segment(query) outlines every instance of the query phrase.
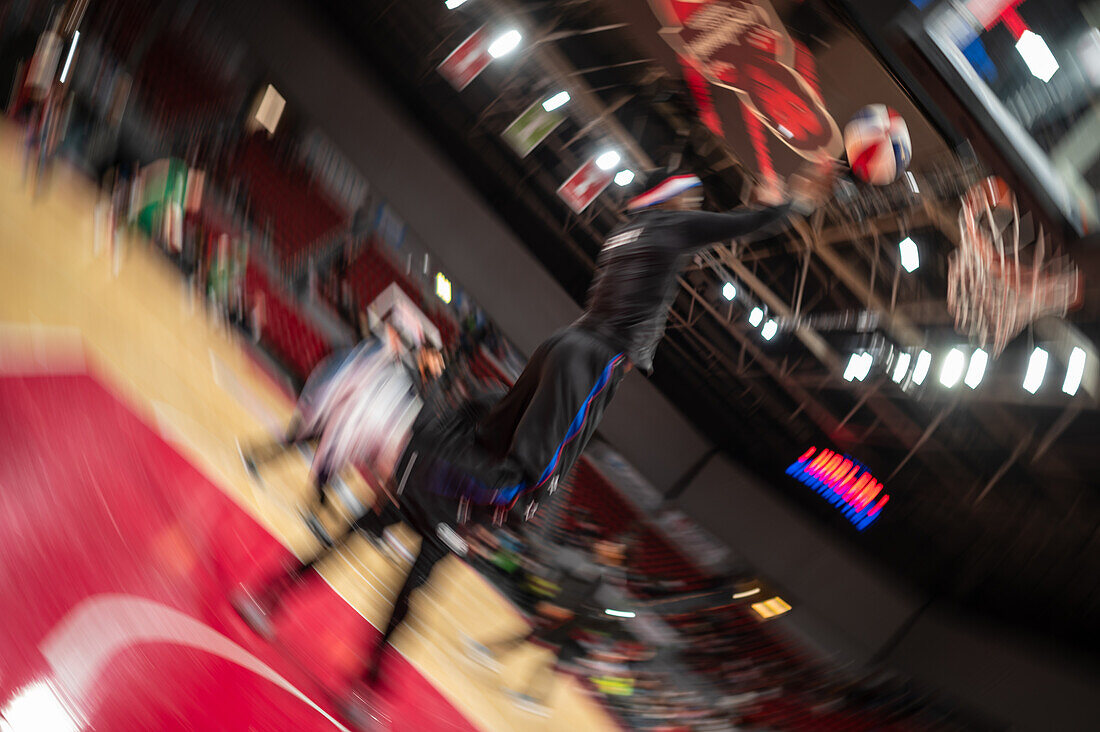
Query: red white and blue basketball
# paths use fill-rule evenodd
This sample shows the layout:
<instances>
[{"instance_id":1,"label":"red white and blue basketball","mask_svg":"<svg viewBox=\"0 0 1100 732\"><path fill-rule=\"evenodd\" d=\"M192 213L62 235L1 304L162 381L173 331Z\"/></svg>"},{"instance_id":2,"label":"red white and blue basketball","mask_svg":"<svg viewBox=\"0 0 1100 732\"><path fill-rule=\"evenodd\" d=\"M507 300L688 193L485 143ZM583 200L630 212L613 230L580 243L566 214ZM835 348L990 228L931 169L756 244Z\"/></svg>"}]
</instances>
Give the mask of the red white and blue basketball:
<instances>
[{"instance_id":1,"label":"red white and blue basketball","mask_svg":"<svg viewBox=\"0 0 1100 732\"><path fill-rule=\"evenodd\" d=\"M854 175L865 182L875 185L885 185L896 181L906 170L911 159L911 141L905 121L896 111L882 104L867 105L857 112L845 127L844 140L848 160Z\"/></svg>"}]
</instances>

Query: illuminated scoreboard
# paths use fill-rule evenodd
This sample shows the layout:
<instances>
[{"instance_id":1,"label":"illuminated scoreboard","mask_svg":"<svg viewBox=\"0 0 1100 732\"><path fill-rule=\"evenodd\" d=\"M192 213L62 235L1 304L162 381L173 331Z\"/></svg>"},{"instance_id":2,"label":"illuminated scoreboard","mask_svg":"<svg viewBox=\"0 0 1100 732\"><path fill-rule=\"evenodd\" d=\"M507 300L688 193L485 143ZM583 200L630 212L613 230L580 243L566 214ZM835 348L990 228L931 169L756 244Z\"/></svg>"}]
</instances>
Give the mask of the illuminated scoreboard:
<instances>
[{"instance_id":1,"label":"illuminated scoreboard","mask_svg":"<svg viewBox=\"0 0 1100 732\"><path fill-rule=\"evenodd\" d=\"M889 495L884 492L882 483L876 479L865 466L849 457L826 449L819 450L812 446L787 469L786 473L813 489L840 509L846 518L862 531L879 517L884 506L889 500Z\"/></svg>"}]
</instances>

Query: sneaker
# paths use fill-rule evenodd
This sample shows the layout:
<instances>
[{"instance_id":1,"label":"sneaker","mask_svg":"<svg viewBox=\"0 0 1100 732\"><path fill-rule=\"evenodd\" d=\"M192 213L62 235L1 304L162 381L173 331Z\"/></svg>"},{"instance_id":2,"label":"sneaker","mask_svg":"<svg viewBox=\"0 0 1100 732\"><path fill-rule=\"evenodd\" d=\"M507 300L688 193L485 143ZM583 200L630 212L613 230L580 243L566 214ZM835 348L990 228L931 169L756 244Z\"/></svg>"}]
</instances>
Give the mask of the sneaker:
<instances>
[{"instance_id":1,"label":"sneaker","mask_svg":"<svg viewBox=\"0 0 1100 732\"><path fill-rule=\"evenodd\" d=\"M338 700L337 706L342 716L356 728L365 731L371 731L389 729L391 720L388 715L383 709L382 700L377 692L360 682L353 685L342 699Z\"/></svg>"},{"instance_id":2,"label":"sneaker","mask_svg":"<svg viewBox=\"0 0 1100 732\"><path fill-rule=\"evenodd\" d=\"M307 527L317 540L326 547L331 548L335 546L335 542L330 534L313 511L305 511L302 517Z\"/></svg>"},{"instance_id":3,"label":"sneaker","mask_svg":"<svg viewBox=\"0 0 1100 732\"><path fill-rule=\"evenodd\" d=\"M468 545L457 533L451 526L445 523L439 523L436 530L437 536L451 551L460 556L465 556L468 551Z\"/></svg>"},{"instance_id":4,"label":"sneaker","mask_svg":"<svg viewBox=\"0 0 1100 732\"><path fill-rule=\"evenodd\" d=\"M271 621L269 612L247 589L242 588L233 595L230 601L233 608L238 615L252 631L266 640L270 641L274 638L275 634Z\"/></svg>"},{"instance_id":5,"label":"sneaker","mask_svg":"<svg viewBox=\"0 0 1100 732\"><path fill-rule=\"evenodd\" d=\"M478 664L494 672L499 672L501 668L501 664L496 658L492 651L486 646L467 636L463 636L463 644L465 652L468 658Z\"/></svg>"},{"instance_id":6,"label":"sneaker","mask_svg":"<svg viewBox=\"0 0 1100 732\"><path fill-rule=\"evenodd\" d=\"M383 533L383 537L387 545L394 556L401 558L409 562L415 562L415 556L400 540L396 535L396 533L387 528Z\"/></svg>"},{"instance_id":7,"label":"sneaker","mask_svg":"<svg viewBox=\"0 0 1100 732\"><path fill-rule=\"evenodd\" d=\"M528 713L547 718L550 714L550 709L540 701L527 694L517 692L510 690L506 690L507 694L512 697L515 704L518 708Z\"/></svg>"},{"instance_id":8,"label":"sneaker","mask_svg":"<svg viewBox=\"0 0 1100 732\"><path fill-rule=\"evenodd\" d=\"M342 479L336 478L332 483L331 488L332 492L342 505L349 516L356 517L361 515L368 509L354 494L346 483Z\"/></svg>"}]
</instances>

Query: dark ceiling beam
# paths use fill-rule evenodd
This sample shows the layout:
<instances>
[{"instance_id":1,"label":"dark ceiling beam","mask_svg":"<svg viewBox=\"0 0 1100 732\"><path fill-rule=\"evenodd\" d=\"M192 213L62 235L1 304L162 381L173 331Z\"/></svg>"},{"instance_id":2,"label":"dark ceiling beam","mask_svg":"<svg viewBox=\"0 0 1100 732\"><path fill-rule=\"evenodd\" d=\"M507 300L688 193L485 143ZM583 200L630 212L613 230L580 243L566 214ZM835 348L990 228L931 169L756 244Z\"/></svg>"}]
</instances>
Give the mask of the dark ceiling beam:
<instances>
[{"instance_id":1,"label":"dark ceiling beam","mask_svg":"<svg viewBox=\"0 0 1100 732\"><path fill-rule=\"evenodd\" d=\"M717 363L721 364L727 373L755 395L766 408L771 418L781 425L790 420L790 410L778 402L768 388L762 386L753 379L747 378L743 370L718 348L701 336L697 329L690 328L685 317L673 308L670 312L673 322L685 326L685 334L710 353Z\"/></svg>"},{"instance_id":2,"label":"dark ceiling beam","mask_svg":"<svg viewBox=\"0 0 1100 732\"><path fill-rule=\"evenodd\" d=\"M839 280L870 309L881 313L887 329L900 345L907 348L921 346L925 341L924 335L903 315L895 311L891 312L888 306L873 290L863 278L858 276L851 264L843 259L831 246L818 240L814 233L806 222L795 219L793 225L811 251L819 257Z\"/></svg>"},{"instance_id":3,"label":"dark ceiling beam","mask_svg":"<svg viewBox=\"0 0 1100 732\"><path fill-rule=\"evenodd\" d=\"M761 366L778 385L785 390L815 424L828 436L836 436L838 420L831 411L821 404L807 391L781 372L780 367L754 343L752 338L736 328L704 297L695 291L686 280L681 277L679 281L683 289L695 299L697 304L705 310L733 336L742 346Z\"/></svg>"},{"instance_id":4,"label":"dark ceiling beam","mask_svg":"<svg viewBox=\"0 0 1100 732\"><path fill-rule=\"evenodd\" d=\"M586 122L596 119L604 119L601 126L622 149L624 157L646 170L656 167L652 159L623 126L614 115L606 115L603 103L591 89L583 77L575 74L576 70L566 56L552 43L543 43L531 49L527 58L539 66L544 74L561 81L565 91L569 92L574 113ZM519 5L512 0L486 0L504 17L517 17ZM517 29L526 36L531 37L530 31L524 33L524 22L518 22Z\"/></svg>"},{"instance_id":5,"label":"dark ceiling beam","mask_svg":"<svg viewBox=\"0 0 1100 732\"><path fill-rule=\"evenodd\" d=\"M986 377L978 388L973 390L958 386L950 390L939 387L934 374L930 372L920 394L921 401L932 404L941 403L957 399L964 406L970 409L978 409L996 405L1014 405L1032 408L1049 408L1064 409L1074 406L1080 411L1088 412L1098 410L1097 405L1087 398L1072 398L1060 393L1042 393L1031 395L1023 390L1019 380ZM823 373L804 373L793 376L807 389L849 392L862 392L866 387L864 383L856 381L849 382ZM894 399L911 401L915 396L899 389L885 393Z\"/></svg>"},{"instance_id":6,"label":"dark ceiling beam","mask_svg":"<svg viewBox=\"0 0 1100 732\"><path fill-rule=\"evenodd\" d=\"M929 440L931 434L926 431L922 434L920 428L903 411L880 394L874 394L867 405L880 419L881 426L895 435L904 446L915 452L914 448ZM792 317L793 313L786 303L736 258L731 248L721 247L717 250L722 260L772 310L784 317ZM795 335L824 365L832 378L839 381L842 371L842 361L829 344L814 330L805 326L800 326L793 331ZM945 478L971 474L965 463L953 457L923 461L932 471ZM795 221L795 228L805 227L804 237L809 233L804 221ZM938 450L939 446L933 442L932 448ZM901 325L911 328L902 320Z\"/></svg>"}]
</instances>

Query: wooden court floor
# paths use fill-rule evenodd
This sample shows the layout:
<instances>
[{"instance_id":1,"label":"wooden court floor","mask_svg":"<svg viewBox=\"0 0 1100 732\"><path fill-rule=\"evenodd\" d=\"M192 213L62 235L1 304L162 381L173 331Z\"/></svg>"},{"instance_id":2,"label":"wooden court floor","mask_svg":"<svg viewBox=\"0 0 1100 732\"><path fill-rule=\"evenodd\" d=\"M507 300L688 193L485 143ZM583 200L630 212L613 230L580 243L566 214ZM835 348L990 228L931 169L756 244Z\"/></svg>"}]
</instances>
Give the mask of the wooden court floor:
<instances>
[{"instance_id":1,"label":"wooden court floor","mask_svg":"<svg viewBox=\"0 0 1100 732\"><path fill-rule=\"evenodd\" d=\"M0 122L0 359L34 359L35 349L51 338L80 344L113 389L227 495L299 556L311 552L315 543L298 518L297 508L308 489L308 464L296 453L265 470L263 487L250 480L237 455L236 442L262 441L282 429L292 410L291 399L243 351L234 334L219 326L189 294L179 273L144 240L124 236L117 259L96 229L95 190L84 178L60 165L37 199L23 182L20 138L15 129ZM518 709L502 687L528 677L535 664L547 662L546 653L530 646L513 655L499 675L469 662L459 640L464 635L487 640L524 629L523 620L505 600L472 569L452 557L436 570L431 587L415 595L407 629L396 636L396 648L469 720L484 730L611 730L619 728L570 678L559 675L550 700L550 715L544 718ZM360 541L351 546L324 576L331 586L372 625L383 623L403 570ZM346 476L355 491L370 493L358 476Z\"/></svg>"}]
</instances>

